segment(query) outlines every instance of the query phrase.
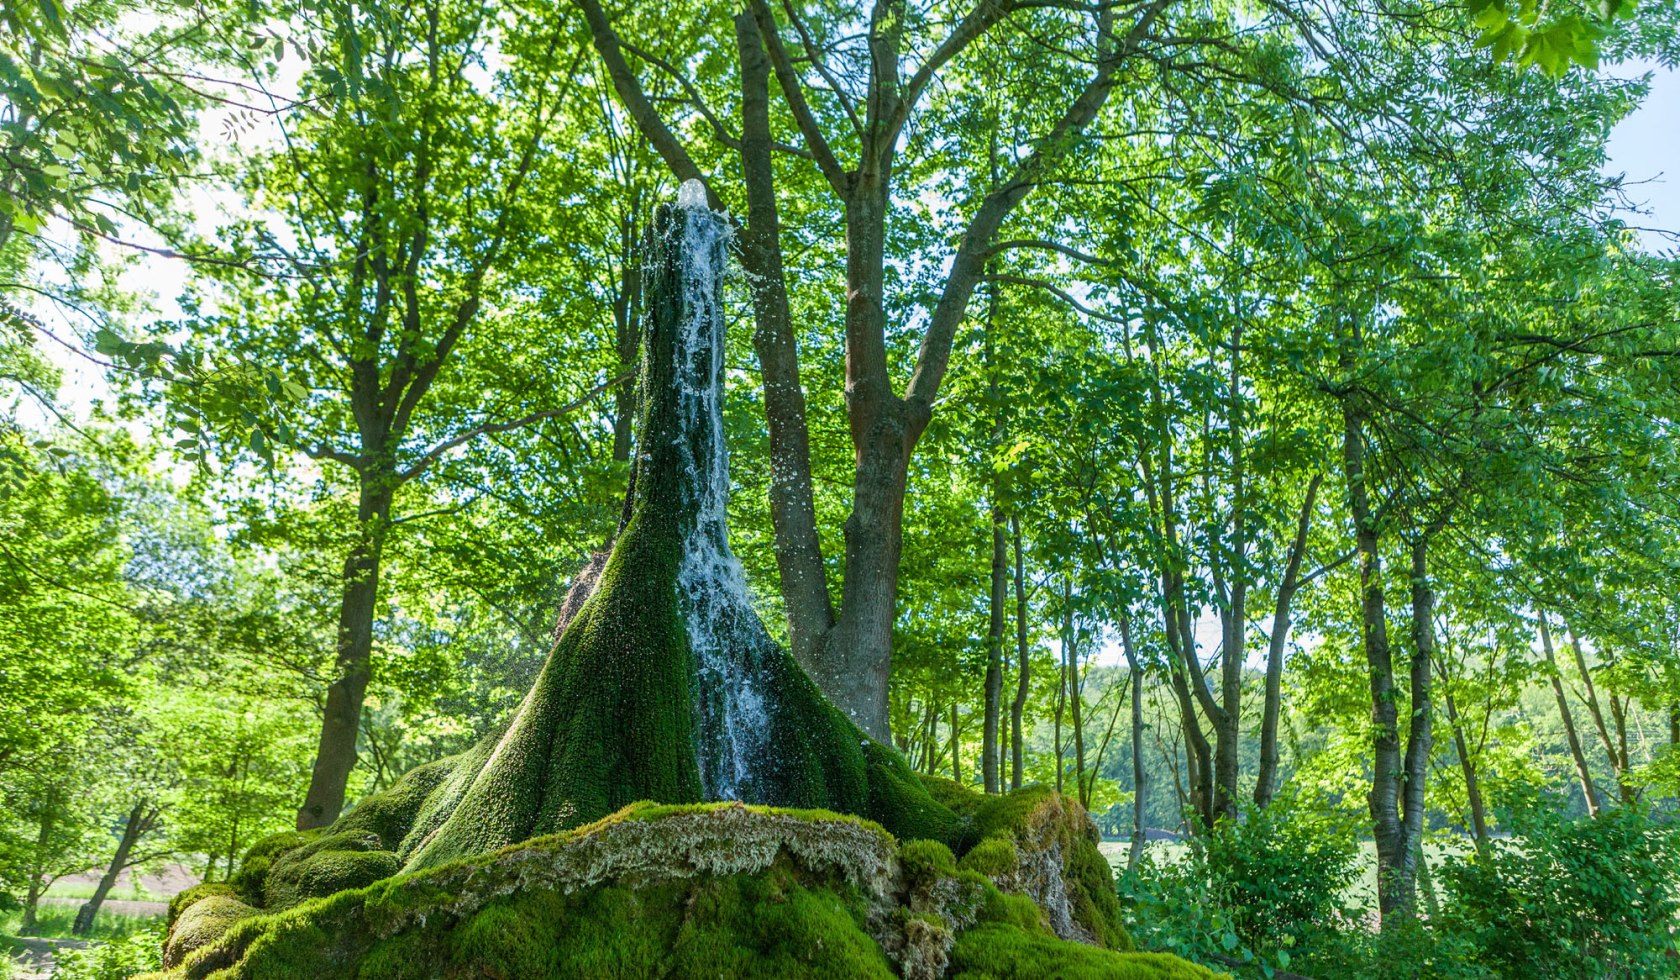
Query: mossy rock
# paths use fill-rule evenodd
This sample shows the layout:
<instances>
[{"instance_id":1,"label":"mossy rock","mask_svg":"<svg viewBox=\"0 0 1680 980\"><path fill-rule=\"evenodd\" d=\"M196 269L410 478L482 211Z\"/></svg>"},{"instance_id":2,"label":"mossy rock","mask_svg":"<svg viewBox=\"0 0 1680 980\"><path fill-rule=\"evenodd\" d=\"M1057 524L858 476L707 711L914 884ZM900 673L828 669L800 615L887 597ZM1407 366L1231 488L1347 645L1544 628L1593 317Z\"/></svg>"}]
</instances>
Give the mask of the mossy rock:
<instances>
[{"instance_id":1,"label":"mossy rock","mask_svg":"<svg viewBox=\"0 0 1680 980\"><path fill-rule=\"evenodd\" d=\"M239 893L231 884L224 882L204 882L183 890L172 897L168 903L167 918L168 924L173 925L183 912L198 901L216 895L239 898Z\"/></svg>"},{"instance_id":2,"label":"mossy rock","mask_svg":"<svg viewBox=\"0 0 1680 980\"><path fill-rule=\"evenodd\" d=\"M235 923L259 913L256 909L240 901L229 892L210 892L201 894L185 906L177 917L173 915L164 946L163 961L166 966L178 965L188 955L222 936Z\"/></svg>"},{"instance_id":3,"label":"mossy rock","mask_svg":"<svg viewBox=\"0 0 1680 980\"><path fill-rule=\"evenodd\" d=\"M221 916L224 930L153 980L376 978L508 977L529 980L587 977L909 978L925 980L948 975L1007 978L1067 976L1127 980L1212 980L1213 974L1171 957L1117 952L1058 939L1028 899L1003 894L976 872L958 870L949 849L932 840L899 844L877 824L846 815L721 804L674 806L643 803L579 829L313 900L279 913L250 916L225 894L200 900L181 918L182 929L200 906Z\"/></svg>"},{"instance_id":4,"label":"mossy rock","mask_svg":"<svg viewBox=\"0 0 1680 980\"><path fill-rule=\"evenodd\" d=\"M982 873L1003 891L1027 894L1048 916L1054 932L1061 937L1119 950L1134 949L1124 925L1110 866L1099 850L1100 835L1094 823L1078 804L1046 786L1031 786L1000 795L984 795L945 778L923 777L931 795L958 815L961 822L954 849L961 855L959 867Z\"/></svg>"},{"instance_id":5,"label":"mossy rock","mask_svg":"<svg viewBox=\"0 0 1680 980\"><path fill-rule=\"evenodd\" d=\"M228 879L228 884L240 898L249 904L260 906L264 904L265 882L276 858L311 843L321 836L321 830L302 831L288 831L262 838L248 848L236 872Z\"/></svg>"}]
</instances>

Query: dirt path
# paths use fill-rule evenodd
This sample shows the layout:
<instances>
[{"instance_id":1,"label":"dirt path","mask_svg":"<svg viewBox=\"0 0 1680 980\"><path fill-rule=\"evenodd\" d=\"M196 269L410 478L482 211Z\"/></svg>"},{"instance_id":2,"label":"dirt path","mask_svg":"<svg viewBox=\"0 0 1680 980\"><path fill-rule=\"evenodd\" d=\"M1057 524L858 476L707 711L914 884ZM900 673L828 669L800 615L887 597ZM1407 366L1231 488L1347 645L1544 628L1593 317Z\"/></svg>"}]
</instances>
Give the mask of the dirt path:
<instances>
[{"instance_id":1,"label":"dirt path","mask_svg":"<svg viewBox=\"0 0 1680 980\"><path fill-rule=\"evenodd\" d=\"M54 954L57 950L65 948L84 949L89 946L89 941L25 937L12 940L24 948L15 961L17 965L16 980L47 980L53 975Z\"/></svg>"}]
</instances>

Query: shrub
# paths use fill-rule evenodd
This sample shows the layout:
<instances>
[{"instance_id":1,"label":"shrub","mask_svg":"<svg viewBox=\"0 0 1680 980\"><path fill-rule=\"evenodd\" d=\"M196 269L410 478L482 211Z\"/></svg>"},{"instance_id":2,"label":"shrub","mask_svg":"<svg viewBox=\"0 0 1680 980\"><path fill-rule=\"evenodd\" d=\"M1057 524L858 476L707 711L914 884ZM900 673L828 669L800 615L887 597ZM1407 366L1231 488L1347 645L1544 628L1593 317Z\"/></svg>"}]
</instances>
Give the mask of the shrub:
<instances>
[{"instance_id":1,"label":"shrub","mask_svg":"<svg viewBox=\"0 0 1680 980\"><path fill-rule=\"evenodd\" d=\"M1286 968L1301 955L1340 948L1339 934L1358 917L1343 906L1342 897L1356 873L1357 829L1343 818L1312 813L1290 798L1280 798L1269 809L1244 809L1241 821L1221 823L1213 832L1195 840L1183 860L1161 863L1146 853L1138 867L1120 879L1119 894L1129 913L1128 927L1141 948L1165 950L1201 962L1222 967L1249 963L1266 970Z\"/></svg>"},{"instance_id":2,"label":"shrub","mask_svg":"<svg viewBox=\"0 0 1680 980\"><path fill-rule=\"evenodd\" d=\"M54 953L54 980L126 980L133 975L157 970L160 966L161 930L134 933L123 938L96 944L84 949L61 948Z\"/></svg>"},{"instance_id":3,"label":"shrub","mask_svg":"<svg viewBox=\"0 0 1680 980\"><path fill-rule=\"evenodd\" d=\"M1501 975L1538 978L1667 977L1676 973L1675 922L1680 909L1680 828L1671 817L1656 818L1637 806L1605 811L1595 818L1568 819L1560 801L1537 797L1515 807L1505 820L1515 833L1512 839L1492 841L1485 850L1448 862L1441 873L1448 893L1443 925L1472 944L1477 960Z\"/></svg>"},{"instance_id":4,"label":"shrub","mask_svg":"<svg viewBox=\"0 0 1680 980\"><path fill-rule=\"evenodd\" d=\"M1276 949L1306 940L1314 934L1336 929L1345 918L1342 896L1357 874L1358 846L1354 828L1341 818L1313 813L1285 799L1265 809L1245 808L1240 822L1223 822L1204 841L1203 854L1211 893L1231 912L1231 923L1240 939L1256 949Z\"/></svg>"}]
</instances>

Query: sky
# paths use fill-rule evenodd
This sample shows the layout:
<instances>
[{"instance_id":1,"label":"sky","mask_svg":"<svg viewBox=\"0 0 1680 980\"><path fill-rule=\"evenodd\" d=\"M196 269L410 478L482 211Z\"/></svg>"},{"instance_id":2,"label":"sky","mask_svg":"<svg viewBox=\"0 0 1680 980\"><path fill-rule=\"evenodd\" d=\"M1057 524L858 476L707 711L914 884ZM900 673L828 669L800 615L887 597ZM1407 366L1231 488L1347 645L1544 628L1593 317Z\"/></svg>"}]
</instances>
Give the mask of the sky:
<instances>
[{"instance_id":1,"label":"sky","mask_svg":"<svg viewBox=\"0 0 1680 980\"><path fill-rule=\"evenodd\" d=\"M1606 174L1625 174L1627 194L1635 204L1649 209L1649 215L1628 214L1622 217L1631 225L1680 231L1680 71L1651 64L1632 64L1610 67L1606 72L1621 77L1632 77L1647 69L1653 71L1652 88L1641 108L1616 127L1609 140ZM1648 251L1670 251L1677 246L1648 230L1641 237Z\"/></svg>"}]
</instances>

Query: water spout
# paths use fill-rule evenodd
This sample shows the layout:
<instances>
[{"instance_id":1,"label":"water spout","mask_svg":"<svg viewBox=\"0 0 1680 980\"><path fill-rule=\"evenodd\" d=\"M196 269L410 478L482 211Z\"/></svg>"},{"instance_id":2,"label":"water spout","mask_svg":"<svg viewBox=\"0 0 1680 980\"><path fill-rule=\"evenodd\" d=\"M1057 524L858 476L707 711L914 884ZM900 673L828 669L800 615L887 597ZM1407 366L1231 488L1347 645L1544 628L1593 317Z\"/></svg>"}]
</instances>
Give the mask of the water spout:
<instances>
[{"instance_id":1,"label":"water spout","mask_svg":"<svg viewBox=\"0 0 1680 980\"><path fill-rule=\"evenodd\" d=\"M723 363L725 334L721 298L730 228L723 216L707 208L703 183L690 179L679 190L680 265L683 314L673 348L678 413L677 454L682 470L681 501L693 520L684 537L677 584L693 658L696 754L705 795L711 799L757 800L753 765L766 754L770 712L758 678L760 662L772 646L751 606L743 568L728 546L727 522L729 475L722 414Z\"/></svg>"},{"instance_id":2,"label":"water spout","mask_svg":"<svg viewBox=\"0 0 1680 980\"><path fill-rule=\"evenodd\" d=\"M707 194L704 182L698 179L690 179L684 181L679 188L677 198L677 207L684 209L707 208Z\"/></svg>"}]
</instances>

